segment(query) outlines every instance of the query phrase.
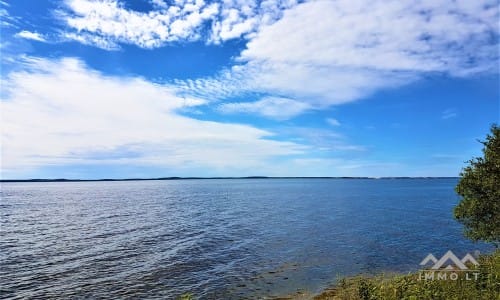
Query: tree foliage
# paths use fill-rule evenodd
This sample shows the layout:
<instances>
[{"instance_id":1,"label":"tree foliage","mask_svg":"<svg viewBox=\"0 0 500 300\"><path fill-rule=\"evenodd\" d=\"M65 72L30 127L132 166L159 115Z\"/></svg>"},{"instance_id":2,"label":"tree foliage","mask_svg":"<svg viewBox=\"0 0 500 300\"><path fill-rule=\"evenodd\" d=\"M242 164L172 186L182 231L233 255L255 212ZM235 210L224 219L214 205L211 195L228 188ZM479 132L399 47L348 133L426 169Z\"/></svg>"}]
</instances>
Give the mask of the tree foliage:
<instances>
[{"instance_id":1,"label":"tree foliage","mask_svg":"<svg viewBox=\"0 0 500 300\"><path fill-rule=\"evenodd\" d=\"M497 248L500 244L500 127L492 124L491 133L487 135L486 140L481 142L484 146L483 151L483 157L474 158L467 162L470 164L462 170L459 182L455 189L462 198L458 205L454 209L454 217L465 226L465 235L475 241L481 240L493 243Z\"/></svg>"}]
</instances>

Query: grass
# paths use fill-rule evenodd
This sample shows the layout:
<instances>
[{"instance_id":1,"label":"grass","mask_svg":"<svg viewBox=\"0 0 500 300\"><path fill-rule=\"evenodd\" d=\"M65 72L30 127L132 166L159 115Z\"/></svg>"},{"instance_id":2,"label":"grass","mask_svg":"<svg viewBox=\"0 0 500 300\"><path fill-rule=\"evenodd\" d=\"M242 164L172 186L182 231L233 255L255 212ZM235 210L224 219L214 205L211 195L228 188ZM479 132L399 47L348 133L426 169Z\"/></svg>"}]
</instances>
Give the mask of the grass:
<instances>
[{"instance_id":1,"label":"grass","mask_svg":"<svg viewBox=\"0 0 500 300\"><path fill-rule=\"evenodd\" d=\"M186 293L182 295L177 299L180 300L193 300L195 299L193 295L194 294L188 293Z\"/></svg>"},{"instance_id":2,"label":"grass","mask_svg":"<svg viewBox=\"0 0 500 300\"><path fill-rule=\"evenodd\" d=\"M445 299L455 299L460 300L464 299L479 300L500 300L500 249L492 254L481 256L478 261L480 265L477 269L478 275L476 280L470 272L468 281L463 272L456 280L447 279L436 280L426 280L421 277L419 272L405 275L400 275L386 276L382 275L371 277L363 276L359 276L341 279L335 287L326 290L322 293L314 298L316 300L350 299L373 300L379 300L404 299L411 300L430 299L434 300Z\"/></svg>"}]
</instances>

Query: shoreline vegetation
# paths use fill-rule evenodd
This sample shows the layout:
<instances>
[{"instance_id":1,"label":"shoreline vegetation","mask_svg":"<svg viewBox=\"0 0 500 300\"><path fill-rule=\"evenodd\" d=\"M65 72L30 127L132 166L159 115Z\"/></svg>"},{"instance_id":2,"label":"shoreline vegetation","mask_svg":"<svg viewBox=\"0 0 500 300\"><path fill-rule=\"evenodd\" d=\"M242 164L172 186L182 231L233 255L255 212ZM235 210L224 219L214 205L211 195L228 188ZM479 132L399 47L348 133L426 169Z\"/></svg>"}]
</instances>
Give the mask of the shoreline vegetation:
<instances>
[{"instance_id":1,"label":"shoreline vegetation","mask_svg":"<svg viewBox=\"0 0 500 300\"><path fill-rule=\"evenodd\" d=\"M447 275L445 280L436 276L432 279L425 279L425 272L433 272L426 270L421 270L405 274L395 273L372 275L357 275L341 278L333 285L326 288L318 294L313 294L300 289L296 294L269 298L275 300L303 300L307 299L318 300L398 300L402 299L411 300L445 300L449 299L466 300L491 300L500 299L500 249L496 249L493 253L480 255L478 259L479 266L475 267L471 265L468 271L456 271L443 269L434 271L449 275L453 272L457 277ZM180 296L177 300L192 300L197 299L196 295L187 293Z\"/></svg>"},{"instance_id":2,"label":"shoreline vegetation","mask_svg":"<svg viewBox=\"0 0 500 300\"><path fill-rule=\"evenodd\" d=\"M456 299L487 300L500 299L500 250L496 249L493 253L481 255L478 260L479 266L475 269L470 269L469 273L465 272L456 272L459 276L454 280L449 277L446 279L424 279L423 270L407 274L386 275L382 274L374 276L367 276L361 275L350 277L342 278L333 286L324 290L319 294L311 298L315 300L375 300L382 299L386 300L406 299L411 300L430 299L434 300L439 299ZM473 272L478 272L477 278L469 274ZM280 299L295 299L293 297ZM452 271L441 271L444 272L454 272Z\"/></svg>"},{"instance_id":3,"label":"shoreline vegetation","mask_svg":"<svg viewBox=\"0 0 500 300\"><path fill-rule=\"evenodd\" d=\"M403 176L399 177L351 177L342 176L338 177L282 177L257 176L248 176L244 177L169 177L147 178L128 178L118 179L114 178L95 179L68 179L64 178L46 179L1 179L0 182L88 182L111 181L133 181L178 180L206 180L229 179L236 179L234 180L243 179L370 179L374 180L383 179L458 179L459 177L407 177Z\"/></svg>"}]
</instances>

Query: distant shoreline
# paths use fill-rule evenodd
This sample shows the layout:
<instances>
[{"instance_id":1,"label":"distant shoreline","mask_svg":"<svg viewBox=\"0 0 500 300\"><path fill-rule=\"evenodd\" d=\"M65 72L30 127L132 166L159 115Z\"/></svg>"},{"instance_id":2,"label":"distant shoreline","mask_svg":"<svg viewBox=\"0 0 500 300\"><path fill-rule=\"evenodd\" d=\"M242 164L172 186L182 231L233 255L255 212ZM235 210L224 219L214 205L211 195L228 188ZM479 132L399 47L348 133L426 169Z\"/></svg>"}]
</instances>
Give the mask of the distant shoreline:
<instances>
[{"instance_id":1,"label":"distant shoreline","mask_svg":"<svg viewBox=\"0 0 500 300\"><path fill-rule=\"evenodd\" d=\"M51 179L4 179L0 180L0 182L69 182L88 182L111 181L147 181L160 180L158 181L167 180L210 180L225 179L223 180L232 179L236 180L243 179L369 179L373 180L384 179L457 179L460 177L280 177L258 176L248 176L246 177L170 177L148 178L135 178L113 179L67 179L63 178Z\"/></svg>"}]
</instances>

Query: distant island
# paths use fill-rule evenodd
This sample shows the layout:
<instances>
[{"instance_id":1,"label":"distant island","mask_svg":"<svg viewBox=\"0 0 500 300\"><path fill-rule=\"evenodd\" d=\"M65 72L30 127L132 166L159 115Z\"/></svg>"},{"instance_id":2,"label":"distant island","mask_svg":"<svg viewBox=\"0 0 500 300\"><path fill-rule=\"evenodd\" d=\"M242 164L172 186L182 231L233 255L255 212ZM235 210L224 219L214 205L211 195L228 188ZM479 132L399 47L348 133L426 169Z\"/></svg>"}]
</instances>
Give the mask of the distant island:
<instances>
[{"instance_id":1,"label":"distant island","mask_svg":"<svg viewBox=\"0 0 500 300\"><path fill-rule=\"evenodd\" d=\"M85 182L108 181L142 181L165 180L199 180L234 179L371 179L375 180L380 179L458 179L458 177L348 177L344 176L340 177L287 177L253 176L247 176L245 177L170 177L148 178L134 178L112 179L108 178L100 179L68 179L64 178L48 179L4 179L0 180L0 182Z\"/></svg>"}]
</instances>

